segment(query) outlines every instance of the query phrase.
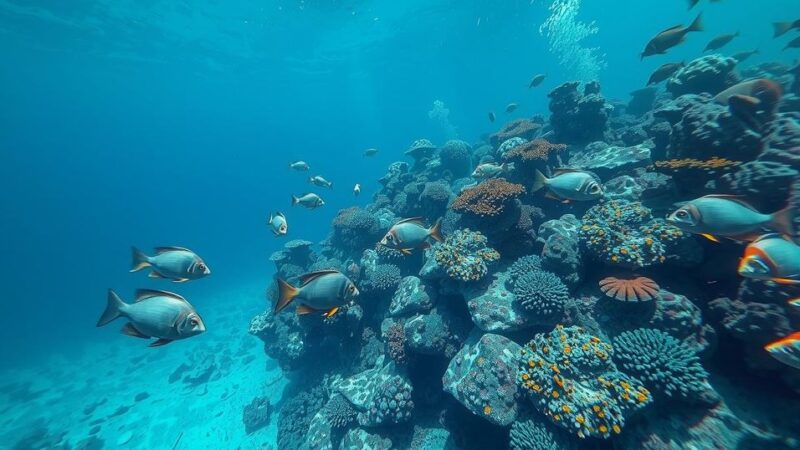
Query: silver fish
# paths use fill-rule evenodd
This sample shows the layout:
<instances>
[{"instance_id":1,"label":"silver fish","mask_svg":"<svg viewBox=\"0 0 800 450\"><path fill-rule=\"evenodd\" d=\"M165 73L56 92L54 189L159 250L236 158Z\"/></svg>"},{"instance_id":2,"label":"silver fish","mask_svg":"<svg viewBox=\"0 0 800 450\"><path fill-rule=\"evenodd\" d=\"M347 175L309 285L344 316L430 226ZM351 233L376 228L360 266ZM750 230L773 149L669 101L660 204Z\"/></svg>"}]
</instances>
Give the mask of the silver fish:
<instances>
[{"instance_id":1,"label":"silver fish","mask_svg":"<svg viewBox=\"0 0 800 450\"><path fill-rule=\"evenodd\" d=\"M325 202L317 194L311 193L305 193L300 196L296 196L292 195L292 206L299 204L305 207L310 209L314 209L325 205Z\"/></svg>"},{"instance_id":2,"label":"silver fish","mask_svg":"<svg viewBox=\"0 0 800 450\"><path fill-rule=\"evenodd\" d=\"M547 197L567 202L572 201L588 201L598 199L604 195L602 186L591 174L581 171L569 169L557 169L552 178L548 178L539 171L536 171L534 184L532 190L534 192L546 187L547 189Z\"/></svg>"},{"instance_id":3,"label":"silver fish","mask_svg":"<svg viewBox=\"0 0 800 450\"><path fill-rule=\"evenodd\" d=\"M206 331L205 324L193 306L182 296L170 292L155 290L141 289L136 292L135 303L127 304L112 290L108 291L106 308L97 323L97 327L103 326L120 317L128 318L129 322L121 328L122 333L130 336L144 338L158 338L149 345L153 347L165 345L173 341L184 339L201 334Z\"/></svg>"},{"instance_id":4,"label":"silver fish","mask_svg":"<svg viewBox=\"0 0 800 450\"><path fill-rule=\"evenodd\" d=\"M374 156L378 153L378 149L376 148L369 148L364 151L364 157L370 157Z\"/></svg>"},{"instance_id":5,"label":"silver fish","mask_svg":"<svg viewBox=\"0 0 800 450\"><path fill-rule=\"evenodd\" d=\"M770 233L759 238L748 245L738 267L738 273L744 277L762 280L767 280L782 284L800 284L800 246L776 233Z\"/></svg>"},{"instance_id":6,"label":"silver fish","mask_svg":"<svg viewBox=\"0 0 800 450\"><path fill-rule=\"evenodd\" d=\"M428 228L424 226L421 216L402 220L392 226L380 242L381 245L398 250L407 255L411 255L411 250L426 248L430 245L430 240L441 241L441 220L437 221L432 227Z\"/></svg>"},{"instance_id":7,"label":"silver fish","mask_svg":"<svg viewBox=\"0 0 800 450\"><path fill-rule=\"evenodd\" d=\"M180 247L169 246L167 247L155 247L156 256L149 256L132 246L132 267L130 272L135 272L147 268L153 268L148 277L153 278L165 278L177 282L184 282L205 277L211 274L210 269L203 259L189 249Z\"/></svg>"},{"instance_id":8,"label":"silver fish","mask_svg":"<svg viewBox=\"0 0 800 450\"><path fill-rule=\"evenodd\" d=\"M278 237L286 235L288 231L288 224L287 220L285 216L282 212L278 211L274 214L270 214L269 218L268 223L274 235Z\"/></svg>"},{"instance_id":9,"label":"silver fish","mask_svg":"<svg viewBox=\"0 0 800 450\"><path fill-rule=\"evenodd\" d=\"M749 204L737 197L724 195L708 195L691 201L682 206L667 217L667 222L689 232L701 235L713 241L718 241L718 236L738 240L751 240L763 234L762 230L769 229L792 235L791 216L792 211L788 208L773 214L764 214L759 212Z\"/></svg>"},{"instance_id":10,"label":"silver fish","mask_svg":"<svg viewBox=\"0 0 800 450\"><path fill-rule=\"evenodd\" d=\"M504 163L500 165L489 163L480 164L473 172L471 176L475 178L491 178L496 177L502 174L507 173L514 170L515 166L513 162L511 163Z\"/></svg>"},{"instance_id":11,"label":"silver fish","mask_svg":"<svg viewBox=\"0 0 800 450\"><path fill-rule=\"evenodd\" d=\"M353 189L353 192L355 196L359 196L361 192L361 185L358 183L356 183Z\"/></svg>"},{"instance_id":12,"label":"silver fish","mask_svg":"<svg viewBox=\"0 0 800 450\"><path fill-rule=\"evenodd\" d=\"M507 113L511 113L515 111L518 107L518 104L514 103L511 103L506 106L505 110Z\"/></svg>"},{"instance_id":13,"label":"silver fish","mask_svg":"<svg viewBox=\"0 0 800 450\"><path fill-rule=\"evenodd\" d=\"M545 78L545 74L536 74L532 79L529 84L529 88L537 87L538 86L543 82Z\"/></svg>"},{"instance_id":14,"label":"silver fish","mask_svg":"<svg viewBox=\"0 0 800 450\"><path fill-rule=\"evenodd\" d=\"M327 180L321 176L312 176L314 177L309 177L308 181L312 184L322 187L331 189L333 185L333 183Z\"/></svg>"},{"instance_id":15,"label":"silver fish","mask_svg":"<svg viewBox=\"0 0 800 450\"><path fill-rule=\"evenodd\" d=\"M280 312L295 300L299 303L296 309L297 315L305 315L318 311L322 311L324 317L329 318L336 314L340 307L358 297L359 291L353 282L345 275L335 270L326 270L306 274L300 277L300 287L295 287L283 280L278 279L279 291L279 298L275 308L275 313Z\"/></svg>"},{"instance_id":16,"label":"silver fish","mask_svg":"<svg viewBox=\"0 0 800 450\"><path fill-rule=\"evenodd\" d=\"M307 171L311 168L310 167L305 161L299 160L301 161L296 161L289 164L289 168L298 171Z\"/></svg>"}]
</instances>

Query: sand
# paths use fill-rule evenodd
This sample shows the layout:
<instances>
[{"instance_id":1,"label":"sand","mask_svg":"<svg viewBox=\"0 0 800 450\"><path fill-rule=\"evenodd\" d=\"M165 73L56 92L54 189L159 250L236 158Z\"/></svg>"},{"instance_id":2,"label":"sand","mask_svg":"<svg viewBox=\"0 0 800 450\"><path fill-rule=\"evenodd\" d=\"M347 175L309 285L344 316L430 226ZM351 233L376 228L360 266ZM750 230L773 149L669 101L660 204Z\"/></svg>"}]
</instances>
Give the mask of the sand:
<instances>
[{"instance_id":1,"label":"sand","mask_svg":"<svg viewBox=\"0 0 800 450\"><path fill-rule=\"evenodd\" d=\"M265 355L261 341L247 333L250 318L263 309L263 286L248 286L235 292L217 293L214 299L192 299L206 322L209 331L203 335L157 348L148 348L148 341L119 334L98 331L98 339L67 355L55 353L45 360L32 366L6 369L0 372L0 449L25 448L57 448L64 443L75 449L83 440L85 449L97 448L97 439L104 441L103 448L138 449L247 449L276 448L278 412L274 408L270 424L247 436L243 422L243 407L259 396L268 396L272 405L278 404L286 382L275 363ZM118 330L125 322L121 319L108 326Z\"/></svg>"}]
</instances>

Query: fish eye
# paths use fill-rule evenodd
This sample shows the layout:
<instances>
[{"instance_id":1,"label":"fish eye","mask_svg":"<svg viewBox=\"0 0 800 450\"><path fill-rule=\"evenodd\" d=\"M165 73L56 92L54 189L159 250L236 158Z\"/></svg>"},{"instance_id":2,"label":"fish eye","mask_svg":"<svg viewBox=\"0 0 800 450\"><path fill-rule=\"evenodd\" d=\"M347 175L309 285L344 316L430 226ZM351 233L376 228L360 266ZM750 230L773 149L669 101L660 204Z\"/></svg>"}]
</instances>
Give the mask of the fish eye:
<instances>
[{"instance_id":1,"label":"fish eye","mask_svg":"<svg viewBox=\"0 0 800 450\"><path fill-rule=\"evenodd\" d=\"M199 270L205 270L206 268L205 264L201 262L197 264L197 266Z\"/></svg>"},{"instance_id":2,"label":"fish eye","mask_svg":"<svg viewBox=\"0 0 800 450\"><path fill-rule=\"evenodd\" d=\"M689 215L688 214L685 210L679 210L676 214L677 217L681 218L685 218Z\"/></svg>"},{"instance_id":3,"label":"fish eye","mask_svg":"<svg viewBox=\"0 0 800 450\"><path fill-rule=\"evenodd\" d=\"M350 285L348 288L349 292L354 292L355 287L354 285Z\"/></svg>"},{"instance_id":4,"label":"fish eye","mask_svg":"<svg viewBox=\"0 0 800 450\"><path fill-rule=\"evenodd\" d=\"M200 323L199 322L196 318L192 318L191 320L190 318L190 322L192 326L196 326Z\"/></svg>"},{"instance_id":5,"label":"fish eye","mask_svg":"<svg viewBox=\"0 0 800 450\"><path fill-rule=\"evenodd\" d=\"M590 192L593 193L598 193L600 190L600 186L596 184L593 184L590 189Z\"/></svg>"}]
</instances>

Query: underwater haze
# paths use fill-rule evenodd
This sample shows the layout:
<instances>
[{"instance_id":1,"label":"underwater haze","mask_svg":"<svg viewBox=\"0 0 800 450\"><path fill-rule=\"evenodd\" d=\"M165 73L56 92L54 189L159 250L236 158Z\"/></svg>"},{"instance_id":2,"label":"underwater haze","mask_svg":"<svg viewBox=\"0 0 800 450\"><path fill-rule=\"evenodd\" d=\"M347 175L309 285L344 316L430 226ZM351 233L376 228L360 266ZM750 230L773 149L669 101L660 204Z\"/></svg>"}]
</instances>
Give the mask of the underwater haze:
<instances>
[{"instance_id":1,"label":"underwater haze","mask_svg":"<svg viewBox=\"0 0 800 450\"><path fill-rule=\"evenodd\" d=\"M0 218L0 275L0 449L787 449L800 448L800 107L800 7L795 0L683 0L606 2L598 0L266 0L260 1L0 0Z\"/></svg>"}]
</instances>

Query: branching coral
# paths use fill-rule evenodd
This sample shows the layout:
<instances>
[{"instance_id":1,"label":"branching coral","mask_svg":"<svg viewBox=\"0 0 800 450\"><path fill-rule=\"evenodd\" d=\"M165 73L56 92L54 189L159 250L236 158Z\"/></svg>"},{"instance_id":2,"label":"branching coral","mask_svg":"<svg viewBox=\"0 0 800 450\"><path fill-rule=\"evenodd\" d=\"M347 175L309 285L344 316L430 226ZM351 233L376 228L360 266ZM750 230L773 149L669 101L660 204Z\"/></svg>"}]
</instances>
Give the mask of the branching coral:
<instances>
[{"instance_id":1,"label":"branching coral","mask_svg":"<svg viewBox=\"0 0 800 450\"><path fill-rule=\"evenodd\" d=\"M492 146L496 148L501 144L512 138L521 138L527 140L531 139L535 136L537 131L541 128L541 125L530 120L526 119L518 119L507 124L500 130L496 133L490 136L490 142Z\"/></svg>"},{"instance_id":2,"label":"branching coral","mask_svg":"<svg viewBox=\"0 0 800 450\"><path fill-rule=\"evenodd\" d=\"M643 382L650 389L657 394L663 394L670 397L680 397L686 399L700 398L710 388L707 381L708 374L702 366L693 349L670 335L660 330L640 328L632 331L627 331L614 338L614 360L625 372L634 376Z\"/></svg>"},{"instance_id":3,"label":"branching coral","mask_svg":"<svg viewBox=\"0 0 800 450\"><path fill-rule=\"evenodd\" d=\"M571 450L575 448L574 443L566 438L560 430L556 429L551 430L546 423L541 423L533 419L517 420L512 424L509 435L509 445L512 450Z\"/></svg>"},{"instance_id":4,"label":"branching coral","mask_svg":"<svg viewBox=\"0 0 800 450\"><path fill-rule=\"evenodd\" d=\"M432 249L432 261L438 268L443 269L447 276L453 279L461 281L478 281L488 273L488 265L500 259L500 254L488 246L486 237L479 232L467 229L456 231L447 237L443 243L436 243ZM423 266L423 271L427 270Z\"/></svg>"},{"instance_id":5,"label":"branching coral","mask_svg":"<svg viewBox=\"0 0 800 450\"><path fill-rule=\"evenodd\" d=\"M491 179L483 182L472 188L466 189L457 196L451 206L452 210L462 213L467 213L483 217L500 215L508 205L513 200L526 192L524 186L508 182L502 179Z\"/></svg>"},{"instance_id":6,"label":"branching coral","mask_svg":"<svg viewBox=\"0 0 800 450\"><path fill-rule=\"evenodd\" d=\"M639 202L629 202L622 200L613 200L593 206L584 216L580 234L581 244L587 248L594 258L609 264L635 268L645 267L665 262L668 256L682 256L672 253L678 249L684 240L691 239L684 232L660 219L653 219L651 211Z\"/></svg>"},{"instance_id":7,"label":"branching coral","mask_svg":"<svg viewBox=\"0 0 800 450\"><path fill-rule=\"evenodd\" d=\"M539 334L522 349L519 364L519 383L532 397L538 410L544 414L555 424L573 432L582 438L590 437L609 438L612 433L619 434L624 426L626 416L652 401L650 392L635 379L618 371L612 360L613 348L609 343L587 333L582 327L559 327L547 334Z\"/></svg>"},{"instance_id":8,"label":"branching coral","mask_svg":"<svg viewBox=\"0 0 800 450\"><path fill-rule=\"evenodd\" d=\"M519 278L515 279L513 291L519 304L528 314L532 314L546 322L559 319L563 316L564 305L569 299L569 293L567 288L558 276L550 272L541 270L536 270L523 273Z\"/></svg>"},{"instance_id":9,"label":"branching coral","mask_svg":"<svg viewBox=\"0 0 800 450\"><path fill-rule=\"evenodd\" d=\"M535 160L547 161L552 155L566 150L566 145L562 144L553 144L546 140L542 139L537 139L530 142L514 147L505 153L504 159L515 161L516 160L525 162Z\"/></svg>"},{"instance_id":10,"label":"branching coral","mask_svg":"<svg viewBox=\"0 0 800 450\"><path fill-rule=\"evenodd\" d=\"M527 273L542 270L542 259L537 255L527 255L519 258L509 267L510 275L510 283L513 284L518 279Z\"/></svg>"}]
</instances>

